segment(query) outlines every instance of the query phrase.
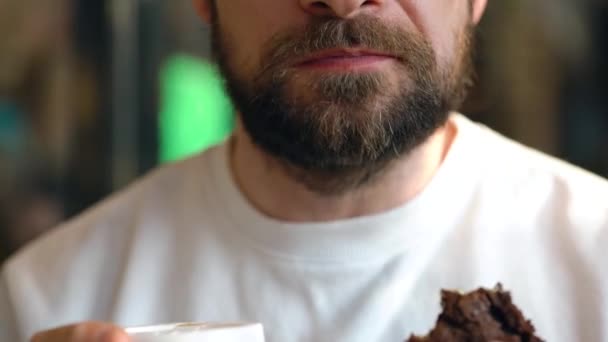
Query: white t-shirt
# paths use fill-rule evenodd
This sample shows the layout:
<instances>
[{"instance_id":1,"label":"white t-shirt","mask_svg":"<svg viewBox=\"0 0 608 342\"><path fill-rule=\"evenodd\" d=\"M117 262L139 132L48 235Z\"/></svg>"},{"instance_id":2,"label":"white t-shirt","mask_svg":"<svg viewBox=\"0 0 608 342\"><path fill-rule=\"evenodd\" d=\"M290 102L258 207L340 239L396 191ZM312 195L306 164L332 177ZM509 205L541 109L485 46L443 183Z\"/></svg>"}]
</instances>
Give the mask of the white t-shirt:
<instances>
[{"instance_id":1,"label":"white t-shirt","mask_svg":"<svg viewBox=\"0 0 608 342\"><path fill-rule=\"evenodd\" d=\"M159 169L136 184L24 249L4 266L0 283L0 341L22 341L38 330L85 320L104 320L127 326L189 321L262 321L269 342L351 342L400 342L412 333L425 334L433 326L440 310L440 288L467 290L503 283L546 341L608 341L608 183L600 178L529 149L455 114L452 118L459 132L443 165L421 195L403 206L378 215L320 224L289 224L264 217L248 204L231 178L224 145L191 159Z\"/></svg>"}]
</instances>

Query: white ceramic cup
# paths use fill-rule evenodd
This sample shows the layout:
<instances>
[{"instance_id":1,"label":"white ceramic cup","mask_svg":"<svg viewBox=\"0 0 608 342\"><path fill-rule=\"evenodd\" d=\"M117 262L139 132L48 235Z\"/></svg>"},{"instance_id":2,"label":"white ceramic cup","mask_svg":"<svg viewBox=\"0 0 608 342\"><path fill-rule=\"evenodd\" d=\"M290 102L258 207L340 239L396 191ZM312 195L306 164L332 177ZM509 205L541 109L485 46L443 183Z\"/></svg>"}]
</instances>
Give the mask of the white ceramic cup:
<instances>
[{"instance_id":1,"label":"white ceramic cup","mask_svg":"<svg viewBox=\"0 0 608 342\"><path fill-rule=\"evenodd\" d=\"M178 323L176 324L171 324L155 326L137 327L127 328L126 331L134 342L265 342L262 324L255 323Z\"/></svg>"}]
</instances>

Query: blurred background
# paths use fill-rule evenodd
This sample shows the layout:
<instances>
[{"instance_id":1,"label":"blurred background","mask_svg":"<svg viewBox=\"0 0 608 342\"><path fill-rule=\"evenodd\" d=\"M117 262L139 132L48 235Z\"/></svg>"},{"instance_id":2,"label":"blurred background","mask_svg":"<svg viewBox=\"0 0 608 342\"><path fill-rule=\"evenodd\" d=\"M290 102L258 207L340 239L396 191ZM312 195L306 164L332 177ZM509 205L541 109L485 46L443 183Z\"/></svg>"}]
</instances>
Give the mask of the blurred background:
<instances>
[{"instance_id":1,"label":"blurred background","mask_svg":"<svg viewBox=\"0 0 608 342\"><path fill-rule=\"evenodd\" d=\"M28 241L97 202L160 164L184 158L224 139L233 128L232 106L223 91L220 78L209 60L208 30L193 14L190 0L0 0L0 173L0 261ZM608 170L608 99L604 84L608 74L608 4L601 0L510 0L490 1L488 12L479 29L476 60L478 80L463 110L467 115L510 137L606 177Z\"/></svg>"}]
</instances>

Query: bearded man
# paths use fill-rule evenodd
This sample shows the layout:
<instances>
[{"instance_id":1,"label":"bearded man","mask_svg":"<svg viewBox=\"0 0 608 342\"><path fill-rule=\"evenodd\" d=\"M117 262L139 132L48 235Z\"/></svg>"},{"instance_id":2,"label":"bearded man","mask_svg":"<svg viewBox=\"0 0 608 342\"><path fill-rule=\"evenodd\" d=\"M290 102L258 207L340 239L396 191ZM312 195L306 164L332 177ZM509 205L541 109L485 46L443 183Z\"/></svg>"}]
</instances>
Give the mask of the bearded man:
<instances>
[{"instance_id":1,"label":"bearded man","mask_svg":"<svg viewBox=\"0 0 608 342\"><path fill-rule=\"evenodd\" d=\"M99 341L117 342L130 340L121 327L182 321L256 321L264 324L268 341L401 341L411 333L422 334L434 325L440 288L467 290L502 282L547 341L599 341L608 339L608 187L607 181L520 145L454 112L461 104L471 79L471 39L487 0L193 0L200 17L212 26L214 52L238 112L239 124L232 137L222 145L187 160L160 169L23 250L5 265L0 284L0 322L3 341L26 339L35 332L34 342Z\"/></svg>"}]
</instances>

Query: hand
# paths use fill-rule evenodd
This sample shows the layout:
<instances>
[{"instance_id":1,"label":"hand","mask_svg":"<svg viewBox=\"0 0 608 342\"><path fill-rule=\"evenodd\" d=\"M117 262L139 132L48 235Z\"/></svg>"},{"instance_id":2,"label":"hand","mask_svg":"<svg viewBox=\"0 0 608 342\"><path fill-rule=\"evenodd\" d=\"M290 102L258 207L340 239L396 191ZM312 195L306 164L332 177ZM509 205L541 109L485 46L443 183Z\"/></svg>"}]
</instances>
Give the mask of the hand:
<instances>
[{"instance_id":1,"label":"hand","mask_svg":"<svg viewBox=\"0 0 608 342\"><path fill-rule=\"evenodd\" d=\"M99 322L88 322L62 327L42 332L36 334L32 337L31 342L128 342L130 341L129 337L123 329L107 323Z\"/></svg>"}]
</instances>

